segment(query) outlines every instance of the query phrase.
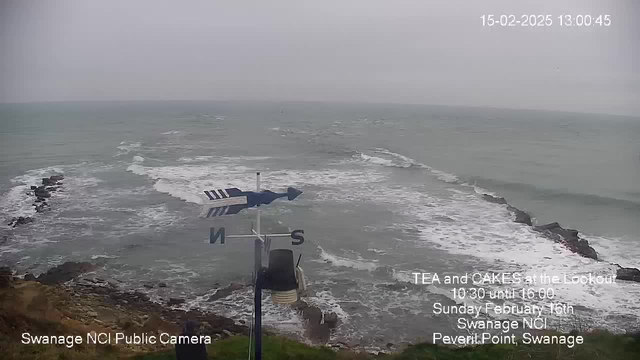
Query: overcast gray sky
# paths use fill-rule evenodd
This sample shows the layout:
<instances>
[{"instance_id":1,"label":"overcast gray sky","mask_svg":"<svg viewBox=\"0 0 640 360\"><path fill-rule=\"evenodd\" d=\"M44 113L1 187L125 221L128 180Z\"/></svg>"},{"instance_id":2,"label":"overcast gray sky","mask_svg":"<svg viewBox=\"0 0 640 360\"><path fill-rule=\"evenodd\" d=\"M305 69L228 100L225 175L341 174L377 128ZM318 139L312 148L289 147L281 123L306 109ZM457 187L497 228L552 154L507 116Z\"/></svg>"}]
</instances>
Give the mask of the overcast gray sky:
<instances>
[{"instance_id":1,"label":"overcast gray sky","mask_svg":"<svg viewBox=\"0 0 640 360\"><path fill-rule=\"evenodd\" d=\"M173 100L194 99L411 103L541 109L640 115L640 1L550 0L471 0L459 1L399 0L237 1L83 0L21 1L0 0L0 102L123 100ZM482 27L482 14L516 14L551 14L554 24L550 27ZM557 15L610 15L610 27L560 27Z\"/></svg>"}]
</instances>

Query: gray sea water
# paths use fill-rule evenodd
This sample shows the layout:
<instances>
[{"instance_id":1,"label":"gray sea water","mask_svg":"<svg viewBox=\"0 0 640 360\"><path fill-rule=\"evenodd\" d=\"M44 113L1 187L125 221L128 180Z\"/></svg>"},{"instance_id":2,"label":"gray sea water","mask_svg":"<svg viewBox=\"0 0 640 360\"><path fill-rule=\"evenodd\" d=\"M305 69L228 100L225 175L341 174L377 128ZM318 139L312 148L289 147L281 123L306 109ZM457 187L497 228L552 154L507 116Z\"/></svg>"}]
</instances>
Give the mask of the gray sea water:
<instances>
[{"instance_id":1,"label":"gray sea water","mask_svg":"<svg viewBox=\"0 0 640 360\"><path fill-rule=\"evenodd\" d=\"M263 208L262 229L273 233L304 228L306 242L294 248L288 240L273 240L272 248L286 247L303 254L302 263L312 291L308 301L338 313L342 321L332 338L373 346L428 338L433 331L456 333L455 317L433 315L432 303L456 304L447 285L423 285L396 290L382 285L411 280L413 271L454 275L477 271L517 271L529 274L615 274L614 265L640 267L640 118L535 111L394 105L298 103L176 102L141 102L137 103L0 104L0 209L8 240L0 246L0 261L36 273L68 260L105 262L98 274L122 281L124 287L139 288L146 282L167 282L168 288L146 290L157 300L178 296L189 299L185 307L198 306L243 320L252 314L250 288L220 302L206 302L218 284L251 279L253 242L229 239L225 245L206 243L210 226L225 226L228 233L247 233L256 214L250 209L234 216L211 219L199 219L201 190L232 187L254 190L256 170L262 171L262 187L279 192L293 185L305 192L293 202L279 200ZM581 319L618 331L638 325L640 285L621 282L611 285L556 285L556 300L577 306ZM578 229L605 261L598 262L580 257L513 220L505 206L482 201L481 192L505 197L511 204L532 214L537 224L556 221L565 227ZM64 191L53 194L51 212L34 215L27 190L46 176L64 173ZM266 296L264 324L295 335L303 332L302 320L290 309L271 304ZM14 229L5 226L11 216L33 215L37 222ZM549 321L559 326L572 320L560 317Z\"/></svg>"}]
</instances>

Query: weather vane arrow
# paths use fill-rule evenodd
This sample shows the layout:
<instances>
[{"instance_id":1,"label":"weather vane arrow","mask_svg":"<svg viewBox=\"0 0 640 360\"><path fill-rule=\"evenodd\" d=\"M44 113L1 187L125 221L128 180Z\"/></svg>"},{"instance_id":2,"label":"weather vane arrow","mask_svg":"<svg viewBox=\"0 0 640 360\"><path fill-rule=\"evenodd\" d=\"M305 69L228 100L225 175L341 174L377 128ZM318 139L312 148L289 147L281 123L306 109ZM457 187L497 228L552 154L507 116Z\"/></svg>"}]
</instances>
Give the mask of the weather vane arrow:
<instances>
[{"instance_id":1,"label":"weather vane arrow","mask_svg":"<svg viewBox=\"0 0 640 360\"><path fill-rule=\"evenodd\" d=\"M285 193L278 193L268 190L264 190L259 192L249 191L242 191L237 188L222 189L203 191L207 198L205 200L203 210L200 216L206 218L236 214L244 209L256 206L269 204L278 198L287 197L290 202L298 197L303 192L290 186Z\"/></svg>"}]
</instances>

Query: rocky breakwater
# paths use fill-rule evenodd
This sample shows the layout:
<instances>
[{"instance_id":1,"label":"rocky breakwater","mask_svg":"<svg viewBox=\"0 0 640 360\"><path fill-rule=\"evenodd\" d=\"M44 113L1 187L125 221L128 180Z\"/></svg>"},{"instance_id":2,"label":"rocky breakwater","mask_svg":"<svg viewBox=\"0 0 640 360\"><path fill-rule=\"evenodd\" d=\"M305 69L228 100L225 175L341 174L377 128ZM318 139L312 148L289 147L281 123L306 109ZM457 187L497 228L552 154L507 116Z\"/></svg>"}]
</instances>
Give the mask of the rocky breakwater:
<instances>
[{"instance_id":1,"label":"rocky breakwater","mask_svg":"<svg viewBox=\"0 0 640 360\"><path fill-rule=\"evenodd\" d=\"M549 224L534 226L532 224L530 215L525 212L510 205L504 198L482 193L482 198L487 201L493 203L507 205L507 209L515 214L515 222L526 224L532 226L533 230L539 232L549 239L564 244L569 250L582 256L596 260L599 260L596 250L590 246L589 242L585 239L580 238L578 230L572 229L565 229L559 223L555 222ZM640 282L640 270L636 268L623 267L617 264L613 264L618 267L616 274L616 280Z\"/></svg>"},{"instance_id":2,"label":"rocky breakwater","mask_svg":"<svg viewBox=\"0 0 640 360\"><path fill-rule=\"evenodd\" d=\"M545 235L546 237L558 242L563 243L569 250L582 256L597 260L598 260L597 253L594 248L590 246L587 240L581 239L578 235L578 231L574 229L566 229L562 227L556 222L539 226L534 226L533 229Z\"/></svg>"},{"instance_id":3,"label":"rocky breakwater","mask_svg":"<svg viewBox=\"0 0 640 360\"><path fill-rule=\"evenodd\" d=\"M50 210L50 203L46 200L51 198L53 193L59 191L63 184L61 181L64 179L64 175L53 175L47 178L42 178L42 185L32 185L27 193L28 196L34 196L35 199L32 205L37 213L41 213ZM35 218L28 216L20 216L18 217L14 217L9 221L8 225L14 227L27 224L33 222Z\"/></svg>"},{"instance_id":4,"label":"rocky breakwater","mask_svg":"<svg viewBox=\"0 0 640 360\"><path fill-rule=\"evenodd\" d=\"M509 204L504 198L482 193L482 198L489 202L498 204L507 205L508 210L515 214L514 222L520 223L532 226L533 230L538 231L546 237L557 242L564 244L571 251L585 257L598 260L597 252L589 245L588 241L579 237L577 230L563 228L556 222L544 225L537 226L533 226L531 216L527 213Z\"/></svg>"}]
</instances>

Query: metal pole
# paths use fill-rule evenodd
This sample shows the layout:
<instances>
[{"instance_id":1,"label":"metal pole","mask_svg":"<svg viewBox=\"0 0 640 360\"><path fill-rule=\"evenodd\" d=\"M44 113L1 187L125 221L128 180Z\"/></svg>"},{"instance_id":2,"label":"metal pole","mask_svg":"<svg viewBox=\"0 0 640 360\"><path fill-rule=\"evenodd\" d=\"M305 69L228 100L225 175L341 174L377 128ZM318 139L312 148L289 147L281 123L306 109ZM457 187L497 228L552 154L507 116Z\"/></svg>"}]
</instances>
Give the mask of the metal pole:
<instances>
[{"instance_id":1,"label":"metal pole","mask_svg":"<svg viewBox=\"0 0 640 360\"><path fill-rule=\"evenodd\" d=\"M262 289L261 282L259 278L259 274L261 269L262 245L260 223L260 209L258 204L257 209L257 218L256 222L257 228L257 237L255 240L255 247L254 252L256 281L255 284L255 295L254 299L255 315L254 327L255 343L255 360L262 360L262 348L261 325L261 293ZM257 172L256 185L257 192L260 192L260 172Z\"/></svg>"},{"instance_id":2,"label":"metal pole","mask_svg":"<svg viewBox=\"0 0 640 360\"><path fill-rule=\"evenodd\" d=\"M257 208L256 230L260 239L261 236L261 231L260 216L260 212L259 203L256 208ZM259 193L260 191L260 172L256 172L256 192Z\"/></svg>"}]
</instances>

